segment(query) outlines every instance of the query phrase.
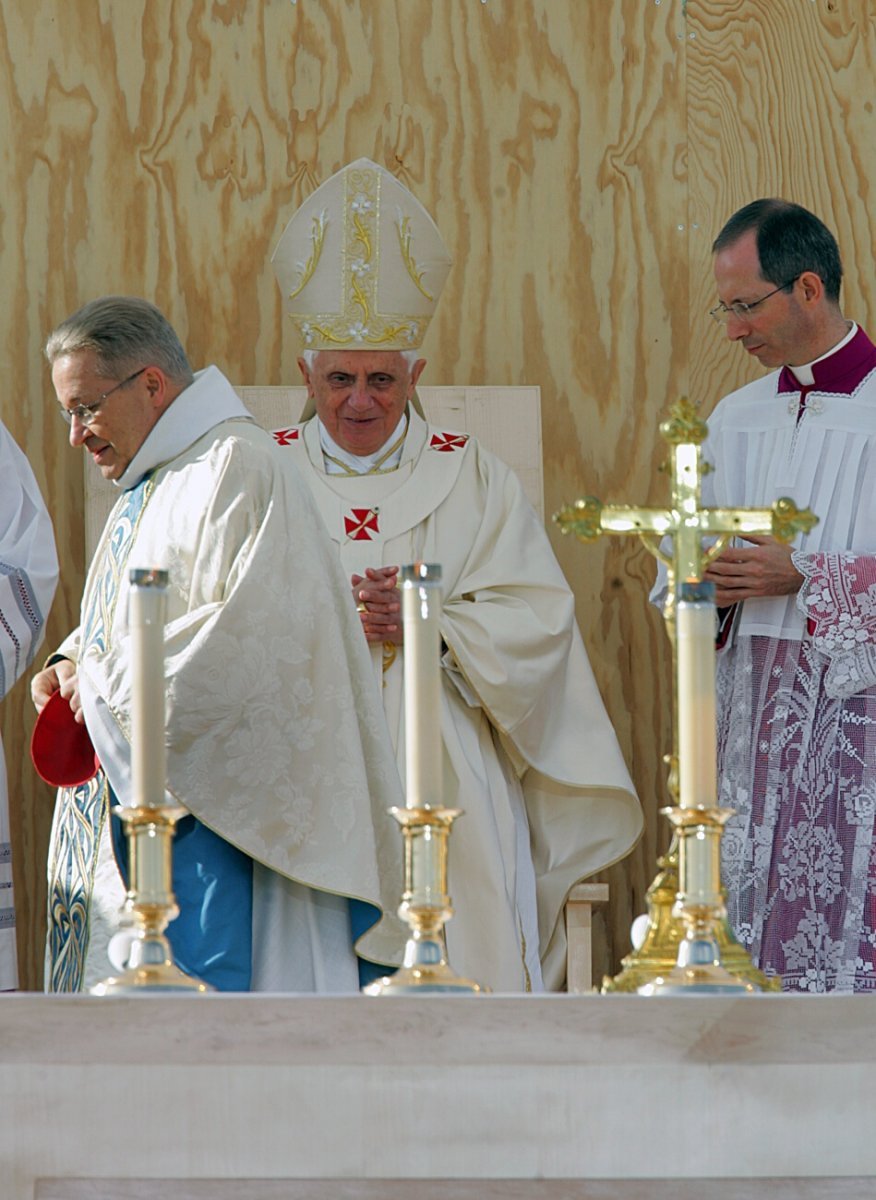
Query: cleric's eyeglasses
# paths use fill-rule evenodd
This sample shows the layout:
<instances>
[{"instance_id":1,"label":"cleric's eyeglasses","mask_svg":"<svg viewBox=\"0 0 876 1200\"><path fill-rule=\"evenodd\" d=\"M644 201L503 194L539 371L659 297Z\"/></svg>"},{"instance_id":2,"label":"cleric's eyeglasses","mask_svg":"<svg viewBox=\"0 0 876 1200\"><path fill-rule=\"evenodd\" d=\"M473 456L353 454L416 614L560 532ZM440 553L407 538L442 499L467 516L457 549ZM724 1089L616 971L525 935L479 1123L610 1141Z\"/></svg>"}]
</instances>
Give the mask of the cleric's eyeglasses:
<instances>
[{"instance_id":1,"label":"cleric's eyeglasses","mask_svg":"<svg viewBox=\"0 0 876 1200\"><path fill-rule=\"evenodd\" d=\"M99 396L96 401L89 404L78 404L68 409L62 406L59 410L62 417L68 425L72 425L74 416L83 426L90 427L96 418L99 409L112 394L129 384L145 371L148 367L144 366Z\"/></svg>"},{"instance_id":2,"label":"cleric's eyeglasses","mask_svg":"<svg viewBox=\"0 0 876 1200\"><path fill-rule=\"evenodd\" d=\"M799 279L799 275L781 285L757 300L750 303L735 301L728 306L721 302L709 311L709 315L720 324L726 324L733 317L741 321L746 321L754 309L776 294L789 288Z\"/></svg>"}]
</instances>

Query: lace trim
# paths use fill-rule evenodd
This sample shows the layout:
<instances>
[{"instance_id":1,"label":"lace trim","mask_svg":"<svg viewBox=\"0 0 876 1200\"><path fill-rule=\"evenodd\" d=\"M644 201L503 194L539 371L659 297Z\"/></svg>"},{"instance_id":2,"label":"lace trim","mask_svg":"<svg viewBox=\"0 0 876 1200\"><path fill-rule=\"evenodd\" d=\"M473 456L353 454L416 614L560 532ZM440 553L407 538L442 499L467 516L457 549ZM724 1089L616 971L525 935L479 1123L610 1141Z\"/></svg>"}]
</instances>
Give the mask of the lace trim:
<instances>
[{"instance_id":1,"label":"lace trim","mask_svg":"<svg viewBox=\"0 0 876 1200\"><path fill-rule=\"evenodd\" d=\"M825 693L834 698L850 697L876 685L876 557L845 553L796 554L791 557L795 566L806 578L798 596L797 605L807 618L809 631L814 648L829 660L825 681Z\"/></svg>"}]
</instances>

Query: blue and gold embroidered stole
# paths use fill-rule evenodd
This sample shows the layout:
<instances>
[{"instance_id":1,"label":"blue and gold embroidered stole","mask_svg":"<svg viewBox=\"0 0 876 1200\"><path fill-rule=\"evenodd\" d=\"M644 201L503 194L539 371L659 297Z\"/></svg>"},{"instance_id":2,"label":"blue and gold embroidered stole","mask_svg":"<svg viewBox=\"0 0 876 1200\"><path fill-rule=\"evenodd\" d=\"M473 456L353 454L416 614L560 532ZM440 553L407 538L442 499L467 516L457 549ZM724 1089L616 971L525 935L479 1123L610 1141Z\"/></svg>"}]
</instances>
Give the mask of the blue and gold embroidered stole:
<instances>
[{"instance_id":1,"label":"blue and gold embroidered stole","mask_svg":"<svg viewBox=\"0 0 876 1200\"><path fill-rule=\"evenodd\" d=\"M109 813L109 787L102 769L91 780L77 787L59 789L49 862L48 927L46 990L52 992L74 992L82 990L89 937L89 921L98 851ZM113 529L101 548L102 557L95 573L95 585L88 596L82 621L81 658L92 648L105 652L119 594L119 586L143 513L155 487L149 475L122 496L117 509Z\"/></svg>"}]
</instances>

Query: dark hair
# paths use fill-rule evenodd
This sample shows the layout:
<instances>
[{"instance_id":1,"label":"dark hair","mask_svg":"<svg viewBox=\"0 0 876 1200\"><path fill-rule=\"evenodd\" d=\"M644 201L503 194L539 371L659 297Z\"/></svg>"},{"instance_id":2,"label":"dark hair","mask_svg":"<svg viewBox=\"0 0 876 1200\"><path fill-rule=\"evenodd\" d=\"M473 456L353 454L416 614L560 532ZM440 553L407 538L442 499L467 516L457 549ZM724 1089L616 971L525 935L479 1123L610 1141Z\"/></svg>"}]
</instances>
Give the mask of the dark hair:
<instances>
[{"instance_id":1,"label":"dark hair","mask_svg":"<svg viewBox=\"0 0 876 1200\"><path fill-rule=\"evenodd\" d=\"M187 387L193 380L193 373L184 350L173 328L157 307L142 298L124 296L105 296L87 303L61 323L47 338L45 353L50 365L62 356L89 349L96 354L100 372L108 376L126 374L144 362L161 368L169 378Z\"/></svg>"},{"instance_id":2,"label":"dark hair","mask_svg":"<svg viewBox=\"0 0 876 1200\"><path fill-rule=\"evenodd\" d=\"M810 270L821 278L828 299L838 304L842 277L842 266L838 244L834 236L819 218L800 205L777 198L764 198L750 203L736 212L726 223L713 243L712 250L714 254L737 242L741 236L751 230L756 232L756 244L762 278L778 287Z\"/></svg>"}]
</instances>

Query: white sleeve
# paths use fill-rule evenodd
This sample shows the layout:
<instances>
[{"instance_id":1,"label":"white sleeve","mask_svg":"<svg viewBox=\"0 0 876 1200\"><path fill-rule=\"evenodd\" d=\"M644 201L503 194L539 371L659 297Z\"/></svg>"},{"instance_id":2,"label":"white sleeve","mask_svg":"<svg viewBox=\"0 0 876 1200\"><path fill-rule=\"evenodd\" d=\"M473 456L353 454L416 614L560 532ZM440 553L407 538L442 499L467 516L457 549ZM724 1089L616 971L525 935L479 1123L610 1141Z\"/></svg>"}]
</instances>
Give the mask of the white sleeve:
<instances>
[{"instance_id":1,"label":"white sleeve","mask_svg":"<svg viewBox=\"0 0 876 1200\"><path fill-rule=\"evenodd\" d=\"M58 577L58 564L51 522L33 473L26 458L4 426L0 423L0 697L4 696L29 665L44 634L45 623L54 595Z\"/></svg>"}]
</instances>

